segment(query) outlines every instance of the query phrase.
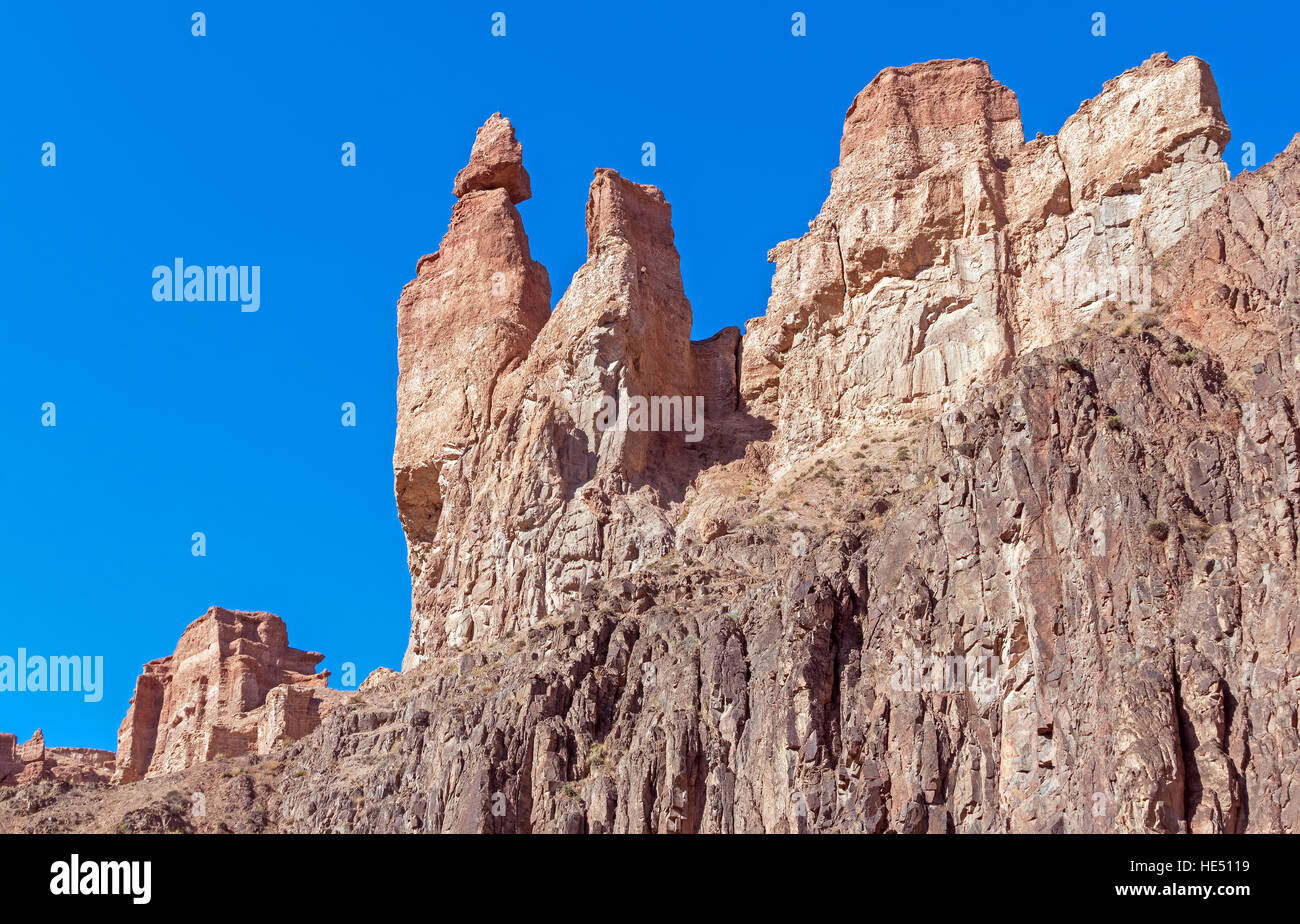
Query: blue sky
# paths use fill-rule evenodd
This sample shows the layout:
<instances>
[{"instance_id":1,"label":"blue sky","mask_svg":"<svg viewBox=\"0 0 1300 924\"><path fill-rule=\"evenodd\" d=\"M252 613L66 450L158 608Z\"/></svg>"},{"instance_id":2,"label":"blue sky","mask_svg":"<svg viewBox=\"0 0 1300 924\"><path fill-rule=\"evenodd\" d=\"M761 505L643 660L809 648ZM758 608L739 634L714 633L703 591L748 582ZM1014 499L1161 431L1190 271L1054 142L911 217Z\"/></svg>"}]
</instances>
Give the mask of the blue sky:
<instances>
[{"instance_id":1,"label":"blue sky","mask_svg":"<svg viewBox=\"0 0 1300 924\"><path fill-rule=\"evenodd\" d=\"M535 196L521 207L534 255L548 267L556 301L585 256L584 203L593 168L608 167L666 190L699 338L763 312L770 285L769 247L805 231L827 191L844 114L854 95L883 67L945 57L982 57L1019 97L1027 135L1051 132L1105 81L1157 51L1204 57L1215 71L1234 138L1226 160L1238 172L1243 141L1254 142L1263 165L1300 129L1300 68L1292 51L1300 13L1258 4L1225 11L1221 4L999 4L995 14L973 4L765 3L566 4L562 3L191 3L6 3L0 9L0 266L5 288L0 320L0 592L0 652L104 656L104 692L96 704L74 694L0 692L0 729L25 737L42 725L50 744L111 748L142 662L171 653L182 629L212 604L281 614L295 646L325 652L337 686L340 664L398 667L407 640L409 592L404 543L392 498L396 300L420 256L437 249L476 127L497 109L514 120ZM154 302L151 270L180 256L189 262L261 266L261 310L247 313L230 303ZM807 14L807 36L791 36L792 11ZM207 36L191 36L191 12L205 12ZM340 165L343 142L357 144L357 167ZM642 142L656 143L657 165L641 166ZM1105 38L1090 34L1095 10L1107 13ZM506 13L506 37L490 35L493 12ZM343 428L341 404L356 404L357 427ZM56 143L56 167L41 166L41 145ZM43 403L56 403L56 427L41 427ZM206 557L191 555L193 532L206 533Z\"/></svg>"}]
</instances>

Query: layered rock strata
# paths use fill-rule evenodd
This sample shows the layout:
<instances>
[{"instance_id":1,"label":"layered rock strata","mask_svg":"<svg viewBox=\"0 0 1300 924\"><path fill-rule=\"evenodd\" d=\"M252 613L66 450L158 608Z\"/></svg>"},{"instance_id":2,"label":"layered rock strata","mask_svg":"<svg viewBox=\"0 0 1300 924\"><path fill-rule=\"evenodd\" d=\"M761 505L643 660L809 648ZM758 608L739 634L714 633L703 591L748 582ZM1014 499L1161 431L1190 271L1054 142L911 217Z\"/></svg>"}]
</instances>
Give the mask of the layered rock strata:
<instances>
[{"instance_id":1,"label":"layered rock strata","mask_svg":"<svg viewBox=\"0 0 1300 924\"><path fill-rule=\"evenodd\" d=\"M185 629L173 654L147 663L137 681L134 696L120 728L114 782L121 783L177 772L200 761L265 752L312 731L343 695L327 688L329 672L315 672L324 655L289 648L285 624L271 613L234 611L213 607Z\"/></svg>"},{"instance_id":2,"label":"layered rock strata","mask_svg":"<svg viewBox=\"0 0 1300 924\"><path fill-rule=\"evenodd\" d=\"M95 749L59 747L46 748L42 730L38 729L26 742L19 744L15 735L8 733L0 733L0 786L21 786L44 780L54 780L69 783L108 782L114 771L114 752Z\"/></svg>"}]
</instances>

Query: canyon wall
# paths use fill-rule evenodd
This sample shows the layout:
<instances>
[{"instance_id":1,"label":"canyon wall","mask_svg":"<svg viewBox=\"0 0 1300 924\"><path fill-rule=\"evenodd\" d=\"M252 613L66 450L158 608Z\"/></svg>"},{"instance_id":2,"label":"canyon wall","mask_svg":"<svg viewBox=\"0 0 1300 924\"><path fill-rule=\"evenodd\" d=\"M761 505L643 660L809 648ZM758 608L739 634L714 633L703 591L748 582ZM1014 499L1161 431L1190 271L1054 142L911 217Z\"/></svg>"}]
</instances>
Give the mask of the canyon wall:
<instances>
[{"instance_id":1,"label":"canyon wall","mask_svg":"<svg viewBox=\"0 0 1300 924\"><path fill-rule=\"evenodd\" d=\"M884 70L849 108L830 195L805 236L773 248L774 286L765 316L750 321L742 342L734 328L695 344L667 204L659 191L597 170L587 206L588 257L551 316L546 271L531 258L516 203L530 194L520 146L508 121L495 114L482 129L455 188L459 198L440 251L421 260L399 303L399 412L395 463L397 500L410 550L413 625L405 666L474 638L496 638L572 605L585 581L629 573L677 545L684 531L716 529L701 472L746 456L767 481L819 448L934 415L1006 374L1017 355L1073 335L1122 297L1125 309L1150 309L1151 267L1229 179L1220 153L1229 136L1213 79L1203 61L1158 55L1107 84L1057 135L1025 143L1015 95L992 78L984 61L944 61ZM623 406L636 396L702 396L703 439L689 443L678 433L598 428L596 408L606 394Z\"/></svg>"},{"instance_id":2,"label":"canyon wall","mask_svg":"<svg viewBox=\"0 0 1300 924\"><path fill-rule=\"evenodd\" d=\"M293 832L1299 832L1300 530L1300 341L1300 136L1271 164L1231 180L1221 156L1230 136L1207 65L1158 55L1104 85L1054 136L1025 140L1016 97L979 61L939 61L885 70L852 101L828 197L805 235L772 248L773 288L763 316L695 342L667 202L661 191L597 169L586 206L587 258L551 312L549 275L531 256L519 206L532 190L512 124L497 113L478 132L439 251L420 259L398 302L399 371L394 483L412 579L412 624L402 673L379 669L343 702L313 670L322 656L290 649L278 618L215 609L187 629L175 655L147 665L119 738L118 782L171 773L202 787L203 762L223 753L250 770L235 798L259 829ZM12 822L0 797L0 831L75 824L33 809ZM655 428L629 415L672 397Z\"/></svg>"},{"instance_id":3,"label":"canyon wall","mask_svg":"<svg viewBox=\"0 0 1300 924\"><path fill-rule=\"evenodd\" d=\"M588 259L548 318L543 270L530 260L510 178L522 155L503 119L488 122L470 159L486 188L462 188L441 252L423 261L399 303L402 366L395 475L413 566L412 632L403 677L377 678L359 710L341 713L291 751L319 776L286 784L284 810L291 830L746 831L1293 831L1300 822L1289 784L1297 759L1295 354L1289 342L1295 285L1295 157L1232 182L1220 156L1230 136L1206 63L1157 55L1108 83L1052 136L1025 141L1016 98L978 61L940 61L883 71L852 103L826 203L803 237L775 246L772 299L747 329L694 344L666 203L659 191L598 170L588 204ZM708 395L702 441L674 432L601 431L590 411L599 395ZM383 747L383 769L327 786L324 770ZM450 345L463 340L509 344L491 363ZM471 222L489 196L500 220ZM446 386L430 388L424 362L441 368ZM491 294L494 271L513 281ZM483 138L510 140L493 156Z\"/></svg>"}]
</instances>

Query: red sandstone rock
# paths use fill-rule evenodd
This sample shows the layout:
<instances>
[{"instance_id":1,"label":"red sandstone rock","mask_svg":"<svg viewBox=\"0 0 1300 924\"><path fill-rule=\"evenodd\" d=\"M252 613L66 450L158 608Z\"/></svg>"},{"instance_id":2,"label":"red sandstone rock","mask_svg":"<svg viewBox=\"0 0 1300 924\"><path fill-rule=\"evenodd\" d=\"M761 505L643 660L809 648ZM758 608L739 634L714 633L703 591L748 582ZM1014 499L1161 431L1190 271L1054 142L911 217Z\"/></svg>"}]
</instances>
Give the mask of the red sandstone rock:
<instances>
[{"instance_id":1,"label":"red sandstone rock","mask_svg":"<svg viewBox=\"0 0 1300 924\"><path fill-rule=\"evenodd\" d=\"M522 164L522 149L515 137L512 123L495 112L478 131L467 166L460 171L455 180L453 192L459 198L472 191L492 189L504 189L511 202L517 204L531 196L529 177Z\"/></svg>"},{"instance_id":2,"label":"red sandstone rock","mask_svg":"<svg viewBox=\"0 0 1300 924\"><path fill-rule=\"evenodd\" d=\"M14 734L0 733L0 785L24 785L44 779L54 779L73 783L96 782L109 782L114 770L114 752L84 748L46 748L42 730L38 729L28 741L19 746Z\"/></svg>"},{"instance_id":3,"label":"red sandstone rock","mask_svg":"<svg viewBox=\"0 0 1300 924\"><path fill-rule=\"evenodd\" d=\"M184 630L174 654L148 663L138 680L132 703L121 725L114 781L120 783L175 772L200 761L266 751L312 730L342 695L327 688L329 672L314 672L323 655L289 648L284 622L271 613L233 611L214 607Z\"/></svg>"}]
</instances>

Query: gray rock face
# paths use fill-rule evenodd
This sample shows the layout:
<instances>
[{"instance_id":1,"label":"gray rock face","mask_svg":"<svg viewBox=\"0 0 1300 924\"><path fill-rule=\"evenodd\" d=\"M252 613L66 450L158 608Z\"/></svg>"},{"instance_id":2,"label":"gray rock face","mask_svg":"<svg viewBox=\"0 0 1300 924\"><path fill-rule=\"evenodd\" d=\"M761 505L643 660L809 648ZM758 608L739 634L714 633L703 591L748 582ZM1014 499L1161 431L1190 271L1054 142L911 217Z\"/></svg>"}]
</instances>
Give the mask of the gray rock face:
<instances>
[{"instance_id":1,"label":"gray rock face","mask_svg":"<svg viewBox=\"0 0 1300 924\"><path fill-rule=\"evenodd\" d=\"M1282 437L1242 422L1243 405L1212 358L1184 362L1188 344L1154 327L1131 337L1092 336L1028 356L1001 382L914 436L916 458L887 465L870 459L827 476L825 466L785 487L784 506L804 512L733 526L711 542L692 541L629 579L589 585L574 609L518 635L381 681L287 755L309 772L283 783L283 824L300 831L1293 831L1300 822L1287 782L1298 752L1292 724L1296 700L1294 490L1285 478L1296 425L1272 418Z\"/></svg>"}]
</instances>

